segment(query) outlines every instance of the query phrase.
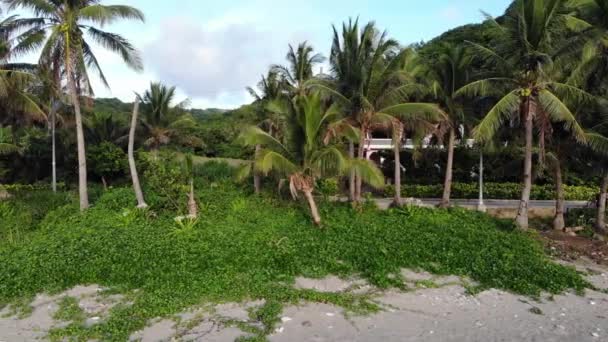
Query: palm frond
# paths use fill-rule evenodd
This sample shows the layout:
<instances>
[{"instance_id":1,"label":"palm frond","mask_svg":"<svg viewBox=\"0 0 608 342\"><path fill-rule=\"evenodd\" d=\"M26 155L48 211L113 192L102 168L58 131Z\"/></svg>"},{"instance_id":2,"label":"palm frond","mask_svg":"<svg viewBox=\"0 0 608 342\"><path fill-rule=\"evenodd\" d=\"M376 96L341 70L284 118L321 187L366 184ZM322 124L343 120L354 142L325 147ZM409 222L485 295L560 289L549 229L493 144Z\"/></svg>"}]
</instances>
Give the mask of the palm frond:
<instances>
[{"instance_id":1,"label":"palm frond","mask_svg":"<svg viewBox=\"0 0 608 342\"><path fill-rule=\"evenodd\" d=\"M384 176L381 170L370 160L364 159L355 158L350 160L350 165L349 169L356 172L358 176L360 176L363 182L375 188L379 189L384 187Z\"/></svg>"},{"instance_id":2,"label":"palm frond","mask_svg":"<svg viewBox=\"0 0 608 342\"><path fill-rule=\"evenodd\" d=\"M473 138L481 142L491 140L505 120L513 116L518 111L520 103L520 98L517 91L512 91L501 99L497 103L488 113L481 122L474 130L473 134Z\"/></svg>"},{"instance_id":3,"label":"palm frond","mask_svg":"<svg viewBox=\"0 0 608 342\"><path fill-rule=\"evenodd\" d=\"M547 90L541 90L538 97L539 103L545 112L553 122L558 122L563 124L565 129L569 131L578 142L585 142L586 138L585 132L578 122L575 116L565 104L554 94Z\"/></svg>"},{"instance_id":4,"label":"palm frond","mask_svg":"<svg viewBox=\"0 0 608 342\"><path fill-rule=\"evenodd\" d=\"M266 175L273 171L278 173L282 175L289 175L293 174L297 172L298 168L293 162L288 159L283 155L274 151L266 149L262 149L259 154L255 161L254 166L256 171L260 172Z\"/></svg>"}]
</instances>

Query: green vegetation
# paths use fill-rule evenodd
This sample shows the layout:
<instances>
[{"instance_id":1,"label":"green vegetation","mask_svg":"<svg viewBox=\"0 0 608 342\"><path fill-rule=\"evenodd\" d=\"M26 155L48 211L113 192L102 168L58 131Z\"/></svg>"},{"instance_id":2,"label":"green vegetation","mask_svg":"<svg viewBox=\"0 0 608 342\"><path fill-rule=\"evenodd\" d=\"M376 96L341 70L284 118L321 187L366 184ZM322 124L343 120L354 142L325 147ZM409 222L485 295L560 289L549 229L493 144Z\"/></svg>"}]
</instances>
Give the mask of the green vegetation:
<instances>
[{"instance_id":1,"label":"green vegetation","mask_svg":"<svg viewBox=\"0 0 608 342\"><path fill-rule=\"evenodd\" d=\"M18 244L0 243L0 302L9 303L45 291L58 292L80 284L99 284L129 293L134 304L117 306L106 321L88 328L77 320L65 329L52 332L56 337L65 335L107 340L124 340L134 331L142 328L150 318L169 316L190 306L210 302L239 301L249 299L267 299L267 305L253 314L265 324L260 337L271 331L282 303L291 303L303 300L334 303L355 312L369 312L377 309L366 297L349 294L323 294L305 290L295 290L290 285L296 276L317 277L335 274L345 277L359 276L381 288L404 286L399 274L401 268L420 268L435 273L467 276L480 283L483 288L495 287L533 296L545 291L556 293L572 288L581 292L587 285L574 270L551 263L544 254L542 246L529 234L514 231L511 223L490 218L482 214L458 209L440 210L401 208L381 212L368 203L359 212L350 206L321 202L320 209L326 219L322 230L312 229L307 215L300 205L278 200L269 195L252 196L233 184L225 164L199 168L195 185L201 209L200 216L191 229L181 231L175 220L171 200L147 190L153 212L133 209L134 198L130 189L113 189L104 193L86 213L80 214L74 199L66 206L49 208L45 218L35 223ZM12 200L3 204L11 208L25 205L20 200ZM75 311L66 298L65 313L75 317ZM183 209L185 213L186 196L182 196Z\"/></svg>"},{"instance_id":2,"label":"green vegetation","mask_svg":"<svg viewBox=\"0 0 608 342\"><path fill-rule=\"evenodd\" d=\"M177 87L155 82L130 104L114 99L90 100L91 71L107 82L86 38L119 55L126 65L140 71L143 64L137 51L124 37L95 28L123 19L143 21L144 13L130 6L104 5L99 0L0 0L9 10L36 16L25 21L10 15L0 22L0 184L0 214L0 303L27 314L29 301L40 292L58 293L77 285L96 284L129 297L98 324L89 325L75 298L64 297L55 318L70 325L49 332L54 340L125 340L155 317L169 317L193 306L209 303L265 299L264 306L250 310L250 318L260 324L231 322L253 335L245 340L260 341L272 332L284 305L306 301L336 304L356 314L380 310L367 294L323 293L293 288L294 278L334 275L362 279L379 288L408 289L401 268L421 269L440 275L456 274L477 282L465 285L471 294L493 287L531 296L590 287L575 270L550 262L534 232L527 231L529 199L557 199L554 229L570 224L593 225L596 233L606 233L605 217L608 194L608 126L603 118L608 96L607 0L514 0L502 17L452 30L429 42L405 47L371 22L364 25L353 19L334 29L327 76L313 72L325 58L306 42L289 47L285 65L272 65L255 90L247 88L256 101L232 111L189 109L189 101L176 102ZM516 224L448 206L452 197L477 198L482 156L486 157L486 197L521 200ZM401 195L409 197L442 197L441 210L401 207ZM563 217L565 199L595 200L595 217L585 210ZM377 210L363 182L394 198L394 207L385 212ZM394 150L371 156L368 138L391 137ZM8 63L33 50L41 54L37 65ZM331 203L330 197L347 195L352 203ZM401 152L401 142L408 137L415 149ZM432 287L436 284L422 281L416 286ZM231 165L216 161L228 157Z\"/></svg>"}]
</instances>

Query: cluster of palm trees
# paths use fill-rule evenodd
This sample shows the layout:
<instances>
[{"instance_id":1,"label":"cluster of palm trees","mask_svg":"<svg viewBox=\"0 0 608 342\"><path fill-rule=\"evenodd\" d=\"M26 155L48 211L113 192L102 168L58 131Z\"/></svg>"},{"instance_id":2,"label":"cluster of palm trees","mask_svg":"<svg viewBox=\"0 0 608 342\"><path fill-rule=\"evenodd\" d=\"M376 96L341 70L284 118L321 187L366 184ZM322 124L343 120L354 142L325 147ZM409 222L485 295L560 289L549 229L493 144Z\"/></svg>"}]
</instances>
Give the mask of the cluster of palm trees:
<instances>
[{"instance_id":1,"label":"cluster of palm trees","mask_svg":"<svg viewBox=\"0 0 608 342\"><path fill-rule=\"evenodd\" d=\"M143 13L136 8L120 5L102 5L99 0L74 0L66 1L44 0L2 0L9 11L21 9L34 13L34 18L20 18L15 15L5 18L0 24L0 124L13 130L11 135L4 134L0 146L0 153L5 154L19 152L16 129L36 123L48 126L52 143L52 188L56 191L57 177L56 167L57 163L57 128L74 128L78 163L80 208L84 210L89 207L87 180L87 161L85 141L93 145L108 142L124 148L127 144L127 136L129 132L128 120L113 113L94 112L85 116L82 112L83 106L87 109L93 95L89 74L94 72L105 86L109 86L100 64L92 50L93 43L119 55L128 67L138 71L142 70L141 56L127 39L117 34L100 30L106 25L121 20L145 21ZM174 142L193 147L202 146L202 140L186 132L195 125L195 120L182 109L188 102L175 103L175 88L152 82L149 90L135 100L136 104L143 103L143 114L134 122L141 129L136 138L139 145L156 152L160 147ZM37 52L39 56L37 64L13 63L14 59ZM134 140L128 145L133 149Z\"/></svg>"},{"instance_id":2,"label":"cluster of palm trees","mask_svg":"<svg viewBox=\"0 0 608 342\"><path fill-rule=\"evenodd\" d=\"M420 141L431 136L447 148L448 154L443 197L440 206L449 207L455 147L459 139L463 144L465 132L481 146L498 146L523 142L524 165L522 194L516 222L520 228L527 229L534 162L553 171L557 196L557 211L554 223L556 229L564 228L564 201L562 169L566 155L574 146L602 153L608 152L606 138L590 129L601 124L601 116L594 114L602 98L607 96L605 72L608 67L608 0L515 0L501 18L488 18L483 27L487 42L464 41L458 44L439 44L430 51L401 46L370 23L360 28L358 20L345 22L340 30L335 27L330 59L331 73L314 75L313 68L324 60L306 42L288 51L288 66L273 66L258 86L259 92L249 89L265 116L260 126L247 128L240 137L246 145L256 146L256 155L252 167L257 192L260 185L259 177L271 172L289 181L294 197L300 191L308 198L315 223L320 223L312 192L316 180L327 175L349 176L349 195L352 202L361 202L363 181L378 185L378 171L364 159L365 145L372 132L383 131L392 134L395 148L395 203L400 204L401 167L399 162L401 141L407 137ZM599 205L597 229L605 233L604 219L607 182L605 180Z\"/></svg>"},{"instance_id":3,"label":"cluster of palm trees","mask_svg":"<svg viewBox=\"0 0 608 342\"><path fill-rule=\"evenodd\" d=\"M317 180L324 177L348 177L350 201L362 202L364 182L374 187L382 187L384 180L378 167L365 158L366 144L373 133L389 134L394 142L395 176L395 204L400 205L402 169L400 163L402 141L409 139L419 143L429 139L448 150L441 207L449 207L455 148L471 137L481 147L522 144L524 160L522 195L517 220L518 227L528 228L528 210L534 170L551 169L556 185L557 211L553 226L560 230L564 225L563 167L572 151L587 150L597 154L603 174L597 221L597 230L604 230L608 166L603 153L608 151L605 123L599 114L608 93L608 0L515 0L500 19L489 18L479 28L485 41L464 41L405 47L377 28L373 22L361 26L357 19L333 28L333 40L329 60L330 74L314 73L326 59L306 43L289 47L286 66L274 65L262 79L257 90L250 89L261 117L258 126L245 128L239 139L242 143L255 148L255 161L243 168L242 177L252 172L256 192L260 190L262 176L272 174L287 181L294 198L303 193L310 206L315 224L322 222L313 195ZM144 21L143 12L129 6L100 4L100 0L0 0L10 11L21 9L33 13L33 18L5 17L0 26L0 155L19 151L14 129L37 122L48 125L53 147L53 188L56 183L56 126L74 127L78 164L80 205L83 210L88 207L86 141L93 143L108 141L120 145L128 141L129 160L133 162L133 152L136 142L154 152L170 142L193 147L202 145L202 139L187 132L197 123L182 109L186 103L175 104L175 89L154 82L146 93L136 98L130 130L126 120L102 113L84 116L82 112L93 95L89 74L94 73L108 86L101 66L91 47L93 43L118 54L129 68L142 70L142 60L133 45L122 36L101 30L105 25L120 20ZM33 53L39 53L38 64L14 63L15 59ZM132 162L134 184L138 175ZM146 206L141 195L140 206Z\"/></svg>"}]
</instances>

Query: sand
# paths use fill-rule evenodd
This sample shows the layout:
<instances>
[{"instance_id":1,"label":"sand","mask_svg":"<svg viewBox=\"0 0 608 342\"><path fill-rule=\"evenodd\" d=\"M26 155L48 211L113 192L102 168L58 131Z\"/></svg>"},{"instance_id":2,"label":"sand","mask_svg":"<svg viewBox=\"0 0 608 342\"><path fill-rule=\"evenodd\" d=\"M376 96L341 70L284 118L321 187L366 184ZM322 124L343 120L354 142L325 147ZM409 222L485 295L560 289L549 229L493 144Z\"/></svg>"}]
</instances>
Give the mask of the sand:
<instances>
[{"instance_id":1,"label":"sand","mask_svg":"<svg viewBox=\"0 0 608 342\"><path fill-rule=\"evenodd\" d=\"M553 297L544 294L539 301L498 290L487 290L475 296L467 295L462 280L456 277L437 277L427 273L404 269L402 274L414 290L404 292L393 290L378 292L360 280L347 280L331 277L321 280L298 278L295 285L299 288L308 288L323 292L376 292L375 299L383 308L381 312L367 316L352 316L335 306L313 303L303 303L285 308L275 331L268 339L273 342L314 341L400 341L565 341L608 341L608 294L589 290L584 296L568 293ZM259 322L250 322L246 310L263 305L262 301L209 305L193 308L174 317L152 320L146 328L133 334L131 340L148 342L163 341L181 341L230 342L241 336L249 336L232 324L225 324L229 320L259 327ZM68 322L57 322L52 317L62 296L71 296L79 299L81 306L89 316L88 324L95 324L104 320L113 305L121 300L119 296L101 296L101 288L97 286L76 287L56 296L40 295L32 302L33 312L27 317L6 317L10 312L5 308L0 319L0 341L11 342L46 340L48 331L53 327L64 326ZM608 269L585 261L580 261L573 265L588 273L587 277L597 288L608 289ZM423 288L432 284L438 288Z\"/></svg>"}]
</instances>

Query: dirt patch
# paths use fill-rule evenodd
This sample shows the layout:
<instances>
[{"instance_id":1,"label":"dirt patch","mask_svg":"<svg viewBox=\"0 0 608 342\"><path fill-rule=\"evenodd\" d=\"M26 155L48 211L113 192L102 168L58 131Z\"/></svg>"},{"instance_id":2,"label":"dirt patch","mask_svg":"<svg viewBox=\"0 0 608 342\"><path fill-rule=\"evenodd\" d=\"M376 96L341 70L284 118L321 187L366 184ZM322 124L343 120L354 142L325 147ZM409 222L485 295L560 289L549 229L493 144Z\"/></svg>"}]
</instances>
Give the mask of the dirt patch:
<instances>
[{"instance_id":1,"label":"dirt patch","mask_svg":"<svg viewBox=\"0 0 608 342\"><path fill-rule=\"evenodd\" d=\"M548 248L551 254L562 259L572 261L576 260L582 257L586 257L601 265L608 265L608 242L595 240L579 236L573 236L557 231L550 231L541 233L542 240Z\"/></svg>"}]
</instances>

